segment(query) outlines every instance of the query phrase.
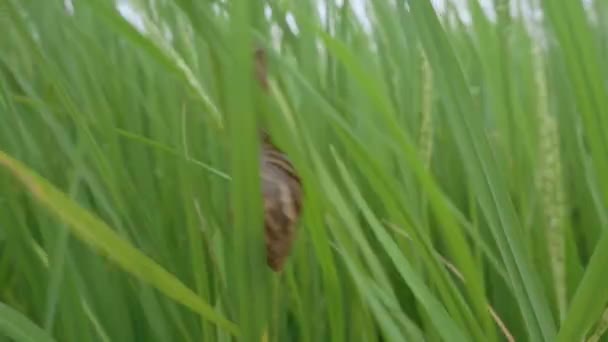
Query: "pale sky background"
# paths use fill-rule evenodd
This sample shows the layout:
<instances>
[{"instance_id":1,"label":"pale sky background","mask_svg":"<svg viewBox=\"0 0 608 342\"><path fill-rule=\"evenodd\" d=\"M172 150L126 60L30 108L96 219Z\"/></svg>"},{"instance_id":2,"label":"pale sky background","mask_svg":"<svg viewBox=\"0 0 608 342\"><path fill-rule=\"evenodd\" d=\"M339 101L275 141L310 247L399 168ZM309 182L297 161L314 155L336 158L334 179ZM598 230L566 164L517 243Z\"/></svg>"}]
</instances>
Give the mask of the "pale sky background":
<instances>
[{"instance_id":1,"label":"pale sky background","mask_svg":"<svg viewBox=\"0 0 608 342\"><path fill-rule=\"evenodd\" d=\"M467 8L467 0L430 0L437 12L440 16L446 13L448 3L453 3L458 12L458 15L465 24L471 24L471 15ZM530 1L524 0L511 0L512 12L522 16L533 22L538 22L542 19L543 13L539 8L534 9L530 7ZM144 27L144 21L140 13L137 11L135 6L131 5L130 0L118 0L117 8L122 15L141 31ZM370 0L350 0L352 9L364 28L369 29L371 26L370 19L367 13L366 6ZM495 13L493 9L493 0L478 0L482 8L490 20L495 20ZM324 5L325 1L335 1L340 6L345 0L318 0L319 5L318 8L319 15L323 20L326 14ZM297 33L297 26L293 17L289 13L286 19L293 31ZM595 20L591 6L594 0L582 0L585 6L589 11L591 19ZM67 9L71 8L71 0L65 0Z\"/></svg>"},{"instance_id":2,"label":"pale sky background","mask_svg":"<svg viewBox=\"0 0 608 342\"><path fill-rule=\"evenodd\" d=\"M143 29L144 25L141 15L136 9L136 7L132 6L128 0L118 0L118 9L122 15L130 21L134 25L140 29ZM459 11L459 15L465 23L470 23L471 17L466 7L466 0L431 0L435 8L440 15L446 12L447 1L450 1L454 3ZM355 14L360 20L364 27L370 27L369 17L367 14L366 5L368 0L350 0L350 3ZM482 7L490 18L494 20L494 13L492 10L492 0L479 0ZM325 12L324 1L332 1L330 0L319 0L319 4L318 9L320 17L324 20ZM293 18L288 18L289 24L293 26L294 22ZM341 5L344 0L334 0L337 4ZM71 2L71 0L66 0L66 6L70 6L67 3Z\"/></svg>"}]
</instances>

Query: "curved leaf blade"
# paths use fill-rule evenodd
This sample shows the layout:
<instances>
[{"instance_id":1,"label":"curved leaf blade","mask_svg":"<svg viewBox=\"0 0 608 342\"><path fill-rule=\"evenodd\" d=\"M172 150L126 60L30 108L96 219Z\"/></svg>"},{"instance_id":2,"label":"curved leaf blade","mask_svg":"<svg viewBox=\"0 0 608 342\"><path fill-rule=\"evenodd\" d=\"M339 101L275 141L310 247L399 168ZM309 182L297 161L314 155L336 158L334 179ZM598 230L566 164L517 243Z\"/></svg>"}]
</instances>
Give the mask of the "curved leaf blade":
<instances>
[{"instance_id":1,"label":"curved leaf blade","mask_svg":"<svg viewBox=\"0 0 608 342\"><path fill-rule=\"evenodd\" d=\"M151 285L167 296L198 313L204 318L216 324L234 335L238 335L238 329L236 325L214 311L211 305L204 301L182 283L178 279L123 239L102 221L86 210L81 207L62 192L20 162L0 151L0 165L9 170L26 188L36 200L69 226L71 230L78 238L106 256L130 274Z\"/></svg>"}]
</instances>

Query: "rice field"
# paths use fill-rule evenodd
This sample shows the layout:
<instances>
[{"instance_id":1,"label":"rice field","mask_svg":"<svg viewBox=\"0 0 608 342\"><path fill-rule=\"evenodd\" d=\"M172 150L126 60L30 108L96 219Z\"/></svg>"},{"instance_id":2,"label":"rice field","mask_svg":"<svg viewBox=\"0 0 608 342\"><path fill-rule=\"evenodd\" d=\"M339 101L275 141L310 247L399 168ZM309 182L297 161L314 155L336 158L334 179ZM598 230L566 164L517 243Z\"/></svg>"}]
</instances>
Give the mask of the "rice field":
<instances>
[{"instance_id":1,"label":"rice field","mask_svg":"<svg viewBox=\"0 0 608 342\"><path fill-rule=\"evenodd\" d=\"M365 341L608 341L608 231L608 2L601 0L335 0L0 0L0 341ZM267 130L301 176L304 196L295 245L281 273L267 267L259 167L259 129ZM263 90L255 77L254 46L267 52L268 90Z\"/></svg>"}]
</instances>

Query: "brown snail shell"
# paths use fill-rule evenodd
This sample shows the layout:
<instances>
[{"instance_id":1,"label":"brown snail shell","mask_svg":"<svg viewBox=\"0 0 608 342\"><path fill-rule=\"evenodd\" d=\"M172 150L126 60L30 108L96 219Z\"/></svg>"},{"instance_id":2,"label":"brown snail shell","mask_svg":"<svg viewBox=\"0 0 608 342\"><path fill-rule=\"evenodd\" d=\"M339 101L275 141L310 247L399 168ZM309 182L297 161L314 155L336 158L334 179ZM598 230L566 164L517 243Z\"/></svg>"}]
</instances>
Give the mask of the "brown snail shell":
<instances>
[{"instance_id":1,"label":"brown snail shell","mask_svg":"<svg viewBox=\"0 0 608 342\"><path fill-rule=\"evenodd\" d=\"M270 268L276 272L282 271L286 260L291 252L297 232L297 224L301 213L302 187L300 178L285 154L276 148L270 141L267 135L262 141L261 174L264 215L265 241L267 256L267 262Z\"/></svg>"},{"instance_id":2,"label":"brown snail shell","mask_svg":"<svg viewBox=\"0 0 608 342\"><path fill-rule=\"evenodd\" d=\"M300 178L286 155L274 145L267 131L260 131L261 147L260 170L263 201L265 236L265 244L267 255L267 265L276 272L282 271L287 258L291 252L296 235L297 224L301 213L302 203L302 187ZM264 91L268 92L266 52L261 48L256 48L255 53L255 75L260 85Z\"/></svg>"}]
</instances>

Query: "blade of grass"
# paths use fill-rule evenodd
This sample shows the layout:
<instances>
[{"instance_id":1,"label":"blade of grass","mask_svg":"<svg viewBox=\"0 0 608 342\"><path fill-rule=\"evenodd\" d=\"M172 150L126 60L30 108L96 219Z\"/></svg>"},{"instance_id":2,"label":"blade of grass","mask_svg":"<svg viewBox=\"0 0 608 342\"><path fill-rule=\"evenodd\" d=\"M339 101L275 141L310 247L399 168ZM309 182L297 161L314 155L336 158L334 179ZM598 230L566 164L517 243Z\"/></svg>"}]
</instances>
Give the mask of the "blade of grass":
<instances>
[{"instance_id":1,"label":"blade of grass","mask_svg":"<svg viewBox=\"0 0 608 342\"><path fill-rule=\"evenodd\" d=\"M0 331L2 331L6 337L10 337L17 342L51 342L55 340L43 330L22 314L14 309L0 302Z\"/></svg>"},{"instance_id":2,"label":"blade of grass","mask_svg":"<svg viewBox=\"0 0 608 342\"><path fill-rule=\"evenodd\" d=\"M507 269L521 311L525 319L530 337L534 340L553 341L556 331L546 296L542 293L538 274L530 262L529 257L524 249L518 219L504 182L505 177L498 167L489 144L481 128L481 117L473 115L473 103L462 70L433 9L430 3L414 2L412 6L412 15L420 28L421 38L430 62L437 74L442 76L440 83L447 104L451 106L457 114L447 115L462 155L466 160L467 171L473 180L472 185L478 196L480 205L490 224L491 230Z\"/></svg>"},{"instance_id":3,"label":"blade of grass","mask_svg":"<svg viewBox=\"0 0 608 342\"><path fill-rule=\"evenodd\" d=\"M49 183L31 171L23 164L0 151L0 164L10 171L27 189L33 197L70 226L74 234L86 243L97 249L130 273L155 287L169 297L198 313L203 317L217 324L233 334L238 334L238 329L236 325L220 316L206 303L167 271L151 260L121 238L101 221L87 211L81 208L64 194Z\"/></svg>"}]
</instances>

